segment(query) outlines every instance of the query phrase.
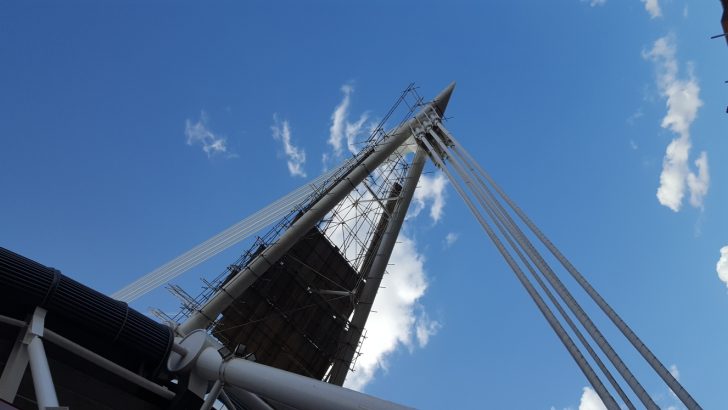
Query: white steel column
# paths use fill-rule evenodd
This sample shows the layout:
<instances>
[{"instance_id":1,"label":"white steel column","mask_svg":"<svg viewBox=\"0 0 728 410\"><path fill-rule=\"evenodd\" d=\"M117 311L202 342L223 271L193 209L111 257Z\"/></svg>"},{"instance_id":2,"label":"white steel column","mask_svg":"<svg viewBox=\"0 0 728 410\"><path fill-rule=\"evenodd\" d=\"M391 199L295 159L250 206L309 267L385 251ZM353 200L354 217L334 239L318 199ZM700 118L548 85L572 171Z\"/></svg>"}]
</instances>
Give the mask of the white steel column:
<instances>
[{"instance_id":1,"label":"white steel column","mask_svg":"<svg viewBox=\"0 0 728 410\"><path fill-rule=\"evenodd\" d=\"M224 360L214 347L207 347L199 355L195 363L193 371L198 373L201 377L211 380L221 379L225 383L239 387L253 393L302 410L361 410L368 409L391 410L403 410L408 408L403 406L354 391L317 380L239 358Z\"/></svg>"},{"instance_id":2,"label":"white steel column","mask_svg":"<svg viewBox=\"0 0 728 410\"><path fill-rule=\"evenodd\" d=\"M43 344L41 337L44 335L44 321L47 311L37 306L26 329L22 330L16 342L0 379L0 398L10 403L14 401L19 386L28 364L30 364L36 399L39 410L43 410L49 407L59 407L58 401Z\"/></svg>"},{"instance_id":3,"label":"white steel column","mask_svg":"<svg viewBox=\"0 0 728 410\"><path fill-rule=\"evenodd\" d=\"M47 359L41 339L34 334L28 345L29 360L37 403L39 410L43 410L49 407L58 407L59 405L51 375Z\"/></svg>"},{"instance_id":4,"label":"white steel column","mask_svg":"<svg viewBox=\"0 0 728 410\"><path fill-rule=\"evenodd\" d=\"M223 359L219 351L221 345L203 330L199 329L190 333L179 342L181 349L176 349L171 353L166 366L170 372L179 376L185 376L207 386L210 381L219 381L236 393L238 388L250 393L286 406L301 410L363 410L367 409L402 410L408 408L391 402L294 373L235 357ZM266 408L266 406L252 407Z\"/></svg>"},{"instance_id":5,"label":"white steel column","mask_svg":"<svg viewBox=\"0 0 728 410\"><path fill-rule=\"evenodd\" d=\"M0 399L9 403L13 403L29 360L27 346L24 342L26 331L23 327L25 323L18 321L20 327L18 336L6 364L0 377Z\"/></svg>"}]
</instances>

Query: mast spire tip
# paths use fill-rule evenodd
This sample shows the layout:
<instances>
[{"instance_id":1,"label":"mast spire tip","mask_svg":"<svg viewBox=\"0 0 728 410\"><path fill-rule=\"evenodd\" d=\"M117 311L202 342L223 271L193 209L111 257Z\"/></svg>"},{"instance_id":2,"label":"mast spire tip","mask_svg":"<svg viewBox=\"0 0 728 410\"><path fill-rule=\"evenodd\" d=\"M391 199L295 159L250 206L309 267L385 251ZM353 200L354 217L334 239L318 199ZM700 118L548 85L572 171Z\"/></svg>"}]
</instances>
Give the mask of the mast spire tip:
<instances>
[{"instance_id":1,"label":"mast spire tip","mask_svg":"<svg viewBox=\"0 0 728 410\"><path fill-rule=\"evenodd\" d=\"M435 107L440 115L443 116L446 109L452 93L455 87L456 83L457 82L453 81L445 88L434 98L432 102Z\"/></svg>"}]
</instances>

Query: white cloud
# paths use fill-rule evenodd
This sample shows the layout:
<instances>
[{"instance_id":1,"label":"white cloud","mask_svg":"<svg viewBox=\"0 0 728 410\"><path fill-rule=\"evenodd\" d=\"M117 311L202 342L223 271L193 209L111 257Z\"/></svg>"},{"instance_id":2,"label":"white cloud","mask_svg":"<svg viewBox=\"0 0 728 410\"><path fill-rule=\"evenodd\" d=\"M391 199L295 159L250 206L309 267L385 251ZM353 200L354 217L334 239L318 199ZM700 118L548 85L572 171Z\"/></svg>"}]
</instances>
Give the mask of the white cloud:
<instances>
[{"instance_id":1,"label":"white cloud","mask_svg":"<svg viewBox=\"0 0 728 410\"><path fill-rule=\"evenodd\" d=\"M680 210L684 194L685 184L688 172L687 164L687 160L690 147L690 142L687 138L681 137L672 141L667 147L665 156L663 160L663 169L660 175L660 185L657 192L657 197L660 203L676 212Z\"/></svg>"},{"instance_id":2,"label":"white cloud","mask_svg":"<svg viewBox=\"0 0 728 410\"><path fill-rule=\"evenodd\" d=\"M698 110L703 104L699 97L700 88L692 70L692 66L688 63L688 79L678 78L678 62L676 58L676 49L672 35L657 39L650 51L643 52L643 57L654 62L657 67L657 84L661 94L666 100L667 112L661 123L662 127L671 131L678 135L667 147L660 179L660 185L657 192L657 197L660 203L676 212L680 210L687 185L691 197L690 202L694 207L702 207L703 198L707 194L709 182L707 155L704 151L697 160L698 176L692 173L688 164L689 152L691 147L690 126L696 118Z\"/></svg>"},{"instance_id":3,"label":"white cloud","mask_svg":"<svg viewBox=\"0 0 728 410\"><path fill-rule=\"evenodd\" d=\"M357 121L353 122L349 122L349 111L351 96L354 91L354 87L350 84L346 84L341 87L343 95L341 102L336 106L331 116L331 122L329 138L327 142L332 147L332 154L324 153L322 156L322 162L326 170L329 160L340 158L344 150L344 143L349 151L354 154L358 152L359 148L356 143L363 130L367 130L372 128L371 124L366 125L370 115L366 112L362 113Z\"/></svg>"},{"instance_id":4,"label":"white cloud","mask_svg":"<svg viewBox=\"0 0 728 410\"><path fill-rule=\"evenodd\" d=\"M427 286L426 274L424 269L425 257L417 251L416 241L401 232L390 259L391 265L383 279L381 288L372 307L372 313L366 325L366 337L361 348L362 355L357 359L354 372L350 373L345 382L345 386L360 391L373 379L378 371L387 371L388 356L400 346L408 347L411 351L415 339L420 347L426 346L430 337L440 329L441 325L429 318L418 301L425 293Z\"/></svg>"},{"instance_id":5,"label":"white cloud","mask_svg":"<svg viewBox=\"0 0 728 410\"><path fill-rule=\"evenodd\" d=\"M645 9L650 15L651 19L654 19L662 16L661 8L658 0L641 0L645 5Z\"/></svg>"},{"instance_id":6,"label":"white cloud","mask_svg":"<svg viewBox=\"0 0 728 410\"><path fill-rule=\"evenodd\" d=\"M579 406L579 410L606 410L606 407L601 400L596 392L592 388L588 387L584 387Z\"/></svg>"},{"instance_id":7,"label":"white cloud","mask_svg":"<svg viewBox=\"0 0 728 410\"><path fill-rule=\"evenodd\" d=\"M716 271L720 279L728 285L728 246L723 246L720 250L721 255L716 265Z\"/></svg>"},{"instance_id":8,"label":"white cloud","mask_svg":"<svg viewBox=\"0 0 728 410\"><path fill-rule=\"evenodd\" d=\"M435 176L431 177L427 175L422 175L417 188L414 193L413 202L410 212L410 217L416 217L429 203L430 207L430 217L434 222L438 222L442 216L445 203L445 188L447 184L447 178L439 171Z\"/></svg>"},{"instance_id":9,"label":"white cloud","mask_svg":"<svg viewBox=\"0 0 728 410\"><path fill-rule=\"evenodd\" d=\"M289 124L287 120L280 122L275 114L273 115L274 123L271 127L273 138L283 144L284 152L287 158L287 164L290 175L295 176L306 177L306 173L303 168L306 161L306 155L304 150L295 146L291 141L291 133Z\"/></svg>"},{"instance_id":10,"label":"white cloud","mask_svg":"<svg viewBox=\"0 0 728 410\"><path fill-rule=\"evenodd\" d=\"M591 7L595 7L602 6L606 3L606 0L581 0L582 2L586 2L588 1Z\"/></svg>"},{"instance_id":11,"label":"white cloud","mask_svg":"<svg viewBox=\"0 0 728 410\"><path fill-rule=\"evenodd\" d=\"M195 123L193 123L188 119L186 120L185 133L188 145L194 145L198 144L202 146L203 151L210 157L217 154L221 154L227 152L226 138L215 134L208 128L207 123L208 118L206 113L203 110L200 115L200 119Z\"/></svg>"}]
</instances>

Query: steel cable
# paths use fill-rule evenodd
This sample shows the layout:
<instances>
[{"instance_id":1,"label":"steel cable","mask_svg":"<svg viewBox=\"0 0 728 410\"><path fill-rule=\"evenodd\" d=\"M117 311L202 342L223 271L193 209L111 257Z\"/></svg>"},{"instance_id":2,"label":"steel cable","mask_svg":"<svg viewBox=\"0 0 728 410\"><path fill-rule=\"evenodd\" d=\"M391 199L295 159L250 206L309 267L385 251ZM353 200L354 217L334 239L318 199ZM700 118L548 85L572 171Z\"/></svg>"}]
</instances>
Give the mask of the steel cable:
<instances>
[{"instance_id":1,"label":"steel cable","mask_svg":"<svg viewBox=\"0 0 728 410\"><path fill-rule=\"evenodd\" d=\"M480 174L482 174L509 206L537 237L559 261L562 265L587 293L590 297L610 319L622 333L689 410L702 408L680 383L613 309L591 285L586 279L556 247L517 205L513 202L488 173L483 170L467 151L463 150L463 154L473 163ZM448 138L454 142L457 151L459 143L442 125L438 126Z\"/></svg>"},{"instance_id":2,"label":"steel cable","mask_svg":"<svg viewBox=\"0 0 728 410\"><path fill-rule=\"evenodd\" d=\"M620 409L617 404L574 342L568 334L530 281L526 276L490 226L461 186L458 180L454 178L437 152L432 147L427 140L421 139L423 143L430 153L432 158L446 175L456 190L480 224L528 293L577 364L599 395L610 409Z\"/></svg>"},{"instance_id":3,"label":"steel cable","mask_svg":"<svg viewBox=\"0 0 728 410\"><path fill-rule=\"evenodd\" d=\"M261 217L260 212L252 215L230 228L213 237L140 279L113 295L117 299L129 302L140 296L148 291L173 278L195 265L218 253L231 245L244 239L254 232L288 213L291 206L297 204L296 200L305 198L304 194L302 197L297 196L284 203L278 204L280 206L265 208L261 211L267 211L267 217Z\"/></svg>"},{"instance_id":4,"label":"steel cable","mask_svg":"<svg viewBox=\"0 0 728 410\"><path fill-rule=\"evenodd\" d=\"M475 176L478 184L472 184L473 192L481 205L489 214L503 236L517 255L523 264L529 271L540 287L574 333L620 397L629 409L635 409L634 405L580 330L567 313L528 260L514 241L516 234L513 222L482 180L476 174L464 172L462 165L457 163L454 156L450 156L450 162L464 181L474 182L471 176ZM465 163L462 156L456 153L459 161Z\"/></svg>"},{"instance_id":5,"label":"steel cable","mask_svg":"<svg viewBox=\"0 0 728 410\"><path fill-rule=\"evenodd\" d=\"M302 186L267 206L174 259L140 278L113 294L112 297L126 302L130 302L206 260L233 245L245 239L255 232L286 215L297 205L319 187L320 184L343 167L348 166L352 159L343 162L341 167L335 168Z\"/></svg>"}]
</instances>

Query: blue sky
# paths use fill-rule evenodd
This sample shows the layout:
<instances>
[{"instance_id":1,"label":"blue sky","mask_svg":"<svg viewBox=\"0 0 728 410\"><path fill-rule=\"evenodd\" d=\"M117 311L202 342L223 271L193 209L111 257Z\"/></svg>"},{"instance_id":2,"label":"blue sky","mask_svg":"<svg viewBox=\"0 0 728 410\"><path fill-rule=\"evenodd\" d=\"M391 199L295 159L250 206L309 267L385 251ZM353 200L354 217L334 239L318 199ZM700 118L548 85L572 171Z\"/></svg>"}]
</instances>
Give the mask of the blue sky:
<instances>
[{"instance_id":1,"label":"blue sky","mask_svg":"<svg viewBox=\"0 0 728 410\"><path fill-rule=\"evenodd\" d=\"M422 96L431 97L452 80L458 84L448 109L450 130L586 275L665 364L677 368L681 382L705 408L726 408L728 396L724 387L728 362L728 293L716 270L721 248L728 245L728 204L725 124L727 51L724 41L707 39L720 31L720 2L574 0L557 2L281 2L219 3L75 2L3 2L0 15L0 245L57 268L92 287L111 293L321 173L323 154L331 154L332 115L348 98L346 121L380 118L403 87L415 80ZM422 293L404 312L433 325L427 343L420 343L413 326L385 357L364 389L369 393L421 408L587 408L586 381L452 189L445 186L440 218L431 217L432 195L424 195L424 211L409 220L405 232L420 259ZM612 331L604 330L661 406L678 405L669 392ZM246 247L244 242L175 281L194 291L200 276L215 276ZM173 311L175 301L161 289L133 304L144 312L150 305ZM287 154L282 140L286 124L291 145ZM293 176L287 162L293 152L296 165ZM674 141L671 157L665 162L666 148ZM446 236L458 238L446 247Z\"/></svg>"}]
</instances>

